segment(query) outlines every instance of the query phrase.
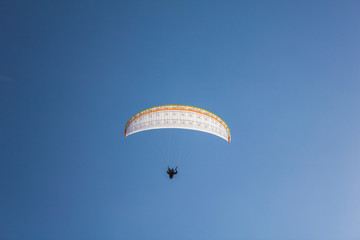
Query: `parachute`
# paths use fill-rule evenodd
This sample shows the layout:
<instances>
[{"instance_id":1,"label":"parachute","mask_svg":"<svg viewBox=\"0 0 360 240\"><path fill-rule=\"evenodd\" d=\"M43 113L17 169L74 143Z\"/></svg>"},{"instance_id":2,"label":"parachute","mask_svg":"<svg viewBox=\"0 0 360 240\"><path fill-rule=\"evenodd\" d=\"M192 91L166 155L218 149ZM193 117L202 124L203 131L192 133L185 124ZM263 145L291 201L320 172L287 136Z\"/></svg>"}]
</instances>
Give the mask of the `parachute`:
<instances>
[{"instance_id":1,"label":"parachute","mask_svg":"<svg viewBox=\"0 0 360 240\"><path fill-rule=\"evenodd\" d=\"M174 128L194 130L205 132L215 135L222 138L230 143L231 139L230 130L226 123L218 116L210 112L200 108L184 105L164 105L147 109L136 114L130 118L125 127L125 137L135 133L147 130L170 128Z\"/></svg>"}]
</instances>

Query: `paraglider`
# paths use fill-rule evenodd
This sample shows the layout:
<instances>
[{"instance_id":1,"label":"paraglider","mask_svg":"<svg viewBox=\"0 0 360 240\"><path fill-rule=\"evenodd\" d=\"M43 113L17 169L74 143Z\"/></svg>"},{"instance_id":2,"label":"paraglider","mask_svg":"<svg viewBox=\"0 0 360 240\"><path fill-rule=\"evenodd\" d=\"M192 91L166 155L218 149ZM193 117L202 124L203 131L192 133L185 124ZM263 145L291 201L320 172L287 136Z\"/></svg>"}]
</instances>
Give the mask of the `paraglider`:
<instances>
[{"instance_id":1,"label":"paraglider","mask_svg":"<svg viewBox=\"0 0 360 240\"><path fill-rule=\"evenodd\" d=\"M170 169L168 165L167 175L168 174L170 179L172 179L174 175L176 175L178 173L177 170L178 167L177 166L174 170L173 168Z\"/></svg>"},{"instance_id":2,"label":"paraglider","mask_svg":"<svg viewBox=\"0 0 360 240\"><path fill-rule=\"evenodd\" d=\"M229 142L231 141L230 130L226 123L218 116L210 112L200 108L183 105L165 105L147 109L136 114L130 118L125 127L125 137L138 132L149 130L167 128L176 128L194 130L206 132L220 137Z\"/></svg>"},{"instance_id":3,"label":"paraglider","mask_svg":"<svg viewBox=\"0 0 360 240\"><path fill-rule=\"evenodd\" d=\"M124 133L126 137L132 134L148 130L171 128L194 130L209 133L217 136L229 142L230 143L231 139L230 130L226 123L219 117L213 113L203 109L191 106L183 105L164 105L147 109L140 112L131 117L126 124ZM167 173L171 180L177 173L177 167L174 169L168 167Z\"/></svg>"}]
</instances>

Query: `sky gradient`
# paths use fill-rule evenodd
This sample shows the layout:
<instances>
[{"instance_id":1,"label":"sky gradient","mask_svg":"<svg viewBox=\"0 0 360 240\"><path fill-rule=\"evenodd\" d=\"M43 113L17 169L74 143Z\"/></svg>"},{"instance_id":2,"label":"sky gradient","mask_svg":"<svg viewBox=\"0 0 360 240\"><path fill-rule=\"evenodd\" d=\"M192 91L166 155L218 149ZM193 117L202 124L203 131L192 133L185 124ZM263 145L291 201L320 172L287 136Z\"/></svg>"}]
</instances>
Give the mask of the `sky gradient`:
<instances>
[{"instance_id":1,"label":"sky gradient","mask_svg":"<svg viewBox=\"0 0 360 240\"><path fill-rule=\"evenodd\" d=\"M78 1L0 1L0 239L135 239L160 239L233 240L237 239L268 240L306 239L311 240L360 239L360 33L360 3L356 1L308 1L302 2L270 1L89 1L85 4ZM230 128L232 139L230 144L218 137L200 132L180 130L147 131L124 138L124 127L129 118L143 109L166 104L192 105L211 111L222 118ZM167 164L179 166L179 173L171 181L166 174Z\"/></svg>"}]
</instances>

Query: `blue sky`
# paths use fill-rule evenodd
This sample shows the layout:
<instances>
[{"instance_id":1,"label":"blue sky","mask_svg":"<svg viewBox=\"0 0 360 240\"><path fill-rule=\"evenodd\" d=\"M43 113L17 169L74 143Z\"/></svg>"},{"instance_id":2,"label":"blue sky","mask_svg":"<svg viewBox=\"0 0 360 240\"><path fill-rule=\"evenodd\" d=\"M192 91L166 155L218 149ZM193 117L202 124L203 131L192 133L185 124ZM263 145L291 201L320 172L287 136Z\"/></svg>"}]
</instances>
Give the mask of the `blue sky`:
<instances>
[{"instance_id":1,"label":"blue sky","mask_svg":"<svg viewBox=\"0 0 360 240\"><path fill-rule=\"evenodd\" d=\"M0 239L160 239L277 239L359 239L360 235L360 80L360 5L358 1L308 1L304 2L262 1L91 1L85 3L70 1L1 1L0 9ZM147 131L123 138L124 126L130 117L143 109L166 104L180 104L196 106L213 112L227 122L233 135L231 144L217 137L201 132L178 130ZM167 179L166 168L168 163L179 166L179 174L172 180Z\"/></svg>"}]
</instances>

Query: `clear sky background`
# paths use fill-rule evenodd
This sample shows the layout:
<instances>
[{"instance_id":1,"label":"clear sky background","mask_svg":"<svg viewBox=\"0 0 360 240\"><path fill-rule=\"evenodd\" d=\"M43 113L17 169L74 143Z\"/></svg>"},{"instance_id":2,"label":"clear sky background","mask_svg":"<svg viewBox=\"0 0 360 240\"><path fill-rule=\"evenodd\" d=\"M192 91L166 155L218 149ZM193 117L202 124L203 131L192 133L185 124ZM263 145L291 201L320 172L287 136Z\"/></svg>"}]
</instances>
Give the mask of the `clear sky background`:
<instances>
[{"instance_id":1,"label":"clear sky background","mask_svg":"<svg viewBox=\"0 0 360 240\"><path fill-rule=\"evenodd\" d=\"M0 239L135 239L257 240L320 239L360 239L360 5L358 1L88 1L0 1ZM213 112L227 122L233 135L231 144L213 135L194 131L174 130L147 131L124 138L124 126L130 117L143 109L166 104L180 104L196 106ZM167 163L179 166L179 173L172 181L166 176Z\"/></svg>"}]
</instances>

